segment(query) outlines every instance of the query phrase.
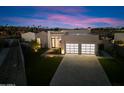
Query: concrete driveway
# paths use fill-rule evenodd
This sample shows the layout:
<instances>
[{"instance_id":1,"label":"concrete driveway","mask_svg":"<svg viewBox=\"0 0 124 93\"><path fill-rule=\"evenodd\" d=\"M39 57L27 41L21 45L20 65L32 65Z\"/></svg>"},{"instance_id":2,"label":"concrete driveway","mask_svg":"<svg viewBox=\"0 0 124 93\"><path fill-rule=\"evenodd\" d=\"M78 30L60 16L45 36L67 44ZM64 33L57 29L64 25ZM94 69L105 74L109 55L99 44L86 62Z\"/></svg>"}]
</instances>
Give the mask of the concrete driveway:
<instances>
[{"instance_id":1,"label":"concrete driveway","mask_svg":"<svg viewBox=\"0 0 124 93\"><path fill-rule=\"evenodd\" d=\"M111 85L103 69L100 64L95 55L88 55L90 56L82 55L75 55L69 54L71 55L65 55L65 56L62 61L53 77L50 83L51 86L106 86Z\"/></svg>"}]
</instances>

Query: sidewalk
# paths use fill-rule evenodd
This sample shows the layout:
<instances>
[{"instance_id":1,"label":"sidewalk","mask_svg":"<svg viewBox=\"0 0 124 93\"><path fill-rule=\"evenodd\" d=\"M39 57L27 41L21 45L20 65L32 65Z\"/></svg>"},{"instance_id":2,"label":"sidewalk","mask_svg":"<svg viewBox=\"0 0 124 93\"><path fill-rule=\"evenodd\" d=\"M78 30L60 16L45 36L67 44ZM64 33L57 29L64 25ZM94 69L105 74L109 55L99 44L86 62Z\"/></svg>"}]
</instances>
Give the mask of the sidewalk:
<instances>
[{"instance_id":1,"label":"sidewalk","mask_svg":"<svg viewBox=\"0 0 124 93\"><path fill-rule=\"evenodd\" d=\"M3 62L5 59L8 53L9 49L10 48L5 48L1 50L0 55L0 67L3 63Z\"/></svg>"},{"instance_id":2,"label":"sidewalk","mask_svg":"<svg viewBox=\"0 0 124 93\"><path fill-rule=\"evenodd\" d=\"M50 57L55 57L53 56L62 57L65 55L59 54L51 54L49 53L54 51L54 49L50 49L45 52L46 53L41 54L41 56Z\"/></svg>"},{"instance_id":3,"label":"sidewalk","mask_svg":"<svg viewBox=\"0 0 124 93\"><path fill-rule=\"evenodd\" d=\"M105 51L101 51L102 55L105 57L110 58L114 58L112 56Z\"/></svg>"}]
</instances>

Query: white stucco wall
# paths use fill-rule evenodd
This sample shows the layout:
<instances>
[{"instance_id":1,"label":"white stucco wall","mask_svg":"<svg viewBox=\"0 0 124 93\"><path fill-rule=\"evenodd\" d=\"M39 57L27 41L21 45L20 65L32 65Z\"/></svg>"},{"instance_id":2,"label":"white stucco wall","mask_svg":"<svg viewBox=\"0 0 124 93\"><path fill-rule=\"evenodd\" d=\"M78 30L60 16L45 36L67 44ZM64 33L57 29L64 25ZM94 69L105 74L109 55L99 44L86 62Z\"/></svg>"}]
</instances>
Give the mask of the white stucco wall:
<instances>
[{"instance_id":1,"label":"white stucco wall","mask_svg":"<svg viewBox=\"0 0 124 93\"><path fill-rule=\"evenodd\" d=\"M48 32L42 31L38 33L36 33L36 38L39 38L41 43L42 48L44 48L48 47Z\"/></svg>"},{"instance_id":2,"label":"white stucco wall","mask_svg":"<svg viewBox=\"0 0 124 93\"><path fill-rule=\"evenodd\" d=\"M51 48L51 38L50 31L48 31L48 48Z\"/></svg>"},{"instance_id":3,"label":"white stucco wall","mask_svg":"<svg viewBox=\"0 0 124 93\"><path fill-rule=\"evenodd\" d=\"M115 33L114 38L114 40L120 40L124 41L124 33Z\"/></svg>"},{"instance_id":4,"label":"white stucco wall","mask_svg":"<svg viewBox=\"0 0 124 93\"><path fill-rule=\"evenodd\" d=\"M30 41L35 40L35 33L31 32L29 32L21 34L21 38L25 40L26 41Z\"/></svg>"}]
</instances>

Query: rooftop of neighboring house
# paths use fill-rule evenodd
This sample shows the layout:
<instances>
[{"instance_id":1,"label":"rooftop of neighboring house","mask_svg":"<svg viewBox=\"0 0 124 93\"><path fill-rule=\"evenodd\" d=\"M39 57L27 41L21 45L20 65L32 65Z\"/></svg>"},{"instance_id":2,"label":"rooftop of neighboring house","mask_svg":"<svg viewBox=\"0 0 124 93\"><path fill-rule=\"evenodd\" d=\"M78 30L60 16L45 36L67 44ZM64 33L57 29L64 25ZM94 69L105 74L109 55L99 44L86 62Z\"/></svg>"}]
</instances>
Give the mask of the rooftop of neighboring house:
<instances>
[{"instance_id":1,"label":"rooftop of neighboring house","mask_svg":"<svg viewBox=\"0 0 124 93\"><path fill-rule=\"evenodd\" d=\"M21 33L24 34L36 34L33 32L24 32L26 33Z\"/></svg>"},{"instance_id":2,"label":"rooftop of neighboring house","mask_svg":"<svg viewBox=\"0 0 124 93\"><path fill-rule=\"evenodd\" d=\"M44 32L47 32L45 31L40 31L36 32L30 32L20 33L23 34L27 34L32 33L36 34Z\"/></svg>"},{"instance_id":3,"label":"rooftop of neighboring house","mask_svg":"<svg viewBox=\"0 0 124 93\"><path fill-rule=\"evenodd\" d=\"M124 36L124 33L116 33L113 35L118 36Z\"/></svg>"},{"instance_id":4,"label":"rooftop of neighboring house","mask_svg":"<svg viewBox=\"0 0 124 93\"><path fill-rule=\"evenodd\" d=\"M115 33L114 36L114 40L124 40L124 33Z\"/></svg>"}]
</instances>

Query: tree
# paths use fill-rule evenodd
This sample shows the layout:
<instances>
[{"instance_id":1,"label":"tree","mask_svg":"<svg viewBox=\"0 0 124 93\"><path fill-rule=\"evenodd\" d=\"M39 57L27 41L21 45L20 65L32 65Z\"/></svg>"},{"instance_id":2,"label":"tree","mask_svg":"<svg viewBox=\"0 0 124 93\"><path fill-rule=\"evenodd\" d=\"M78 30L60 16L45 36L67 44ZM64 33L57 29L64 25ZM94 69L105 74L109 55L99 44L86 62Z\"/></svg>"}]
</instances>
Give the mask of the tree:
<instances>
[{"instance_id":1,"label":"tree","mask_svg":"<svg viewBox=\"0 0 124 93\"><path fill-rule=\"evenodd\" d=\"M59 28L57 27L53 29L56 31L59 31Z\"/></svg>"},{"instance_id":2,"label":"tree","mask_svg":"<svg viewBox=\"0 0 124 93\"><path fill-rule=\"evenodd\" d=\"M36 41L38 40L32 40L30 43L32 48L36 53L37 51L40 47L40 44Z\"/></svg>"}]
</instances>

